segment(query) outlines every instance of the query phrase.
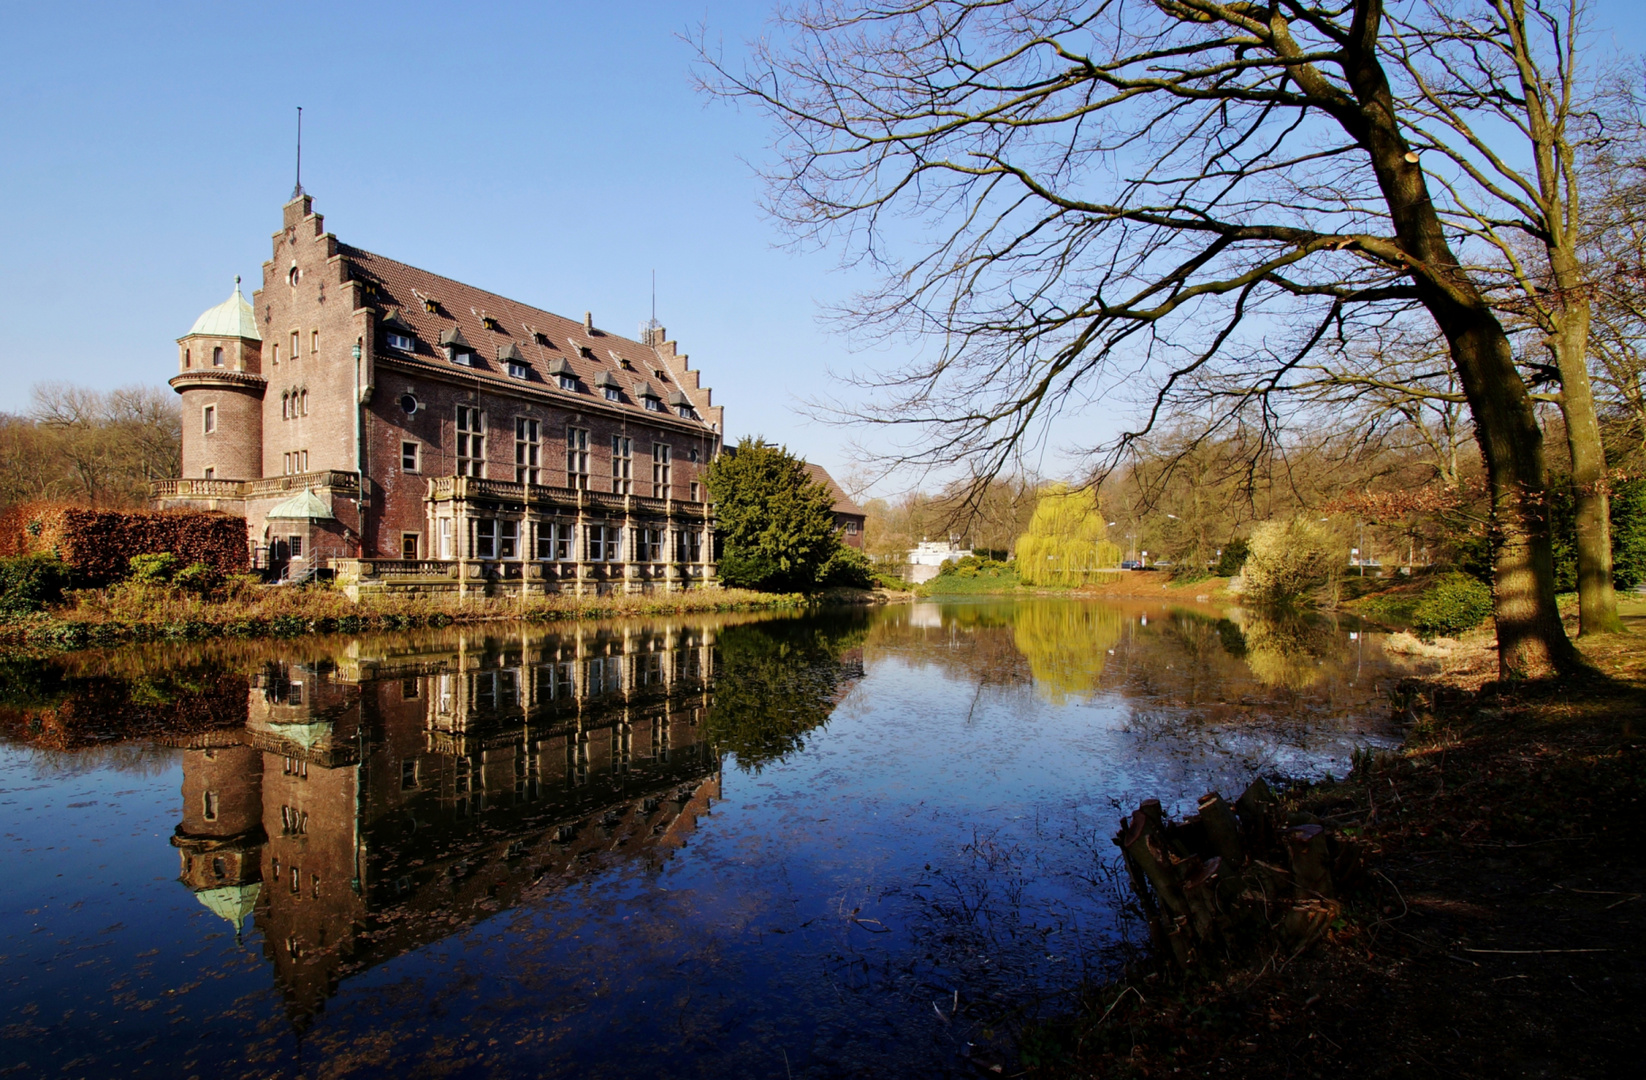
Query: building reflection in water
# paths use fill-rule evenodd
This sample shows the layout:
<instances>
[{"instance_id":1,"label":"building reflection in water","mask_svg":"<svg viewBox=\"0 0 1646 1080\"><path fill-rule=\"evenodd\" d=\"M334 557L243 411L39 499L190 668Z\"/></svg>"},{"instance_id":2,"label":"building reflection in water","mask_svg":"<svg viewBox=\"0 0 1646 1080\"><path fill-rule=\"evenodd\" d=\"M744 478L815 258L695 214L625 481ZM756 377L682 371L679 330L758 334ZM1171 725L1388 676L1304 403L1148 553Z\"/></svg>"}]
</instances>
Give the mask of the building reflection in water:
<instances>
[{"instance_id":1,"label":"building reflection in water","mask_svg":"<svg viewBox=\"0 0 1646 1080\"><path fill-rule=\"evenodd\" d=\"M180 853L182 883L240 933L247 916L253 919L294 1023L305 1025L346 976L443 937L517 902L534 883L550 887L617 860L660 859L680 845L719 790L720 757L703 736L716 655L714 628L651 626L641 629L588 626L557 635L503 639L481 634L368 654L359 642L333 660L269 664L250 680L246 725L194 735L185 741L182 816L172 841Z\"/></svg>"}]
</instances>

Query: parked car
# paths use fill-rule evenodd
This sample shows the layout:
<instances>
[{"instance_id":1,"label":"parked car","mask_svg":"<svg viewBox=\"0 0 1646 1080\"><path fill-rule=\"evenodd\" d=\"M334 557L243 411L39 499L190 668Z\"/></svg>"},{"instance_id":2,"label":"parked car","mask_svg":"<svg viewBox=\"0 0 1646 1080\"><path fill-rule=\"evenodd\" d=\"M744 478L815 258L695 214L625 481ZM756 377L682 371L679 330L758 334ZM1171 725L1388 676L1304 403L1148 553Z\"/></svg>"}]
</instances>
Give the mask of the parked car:
<instances>
[{"instance_id":1,"label":"parked car","mask_svg":"<svg viewBox=\"0 0 1646 1080\"><path fill-rule=\"evenodd\" d=\"M1144 568L1140 560L1123 560L1119 567L1124 570L1140 570Z\"/></svg>"}]
</instances>

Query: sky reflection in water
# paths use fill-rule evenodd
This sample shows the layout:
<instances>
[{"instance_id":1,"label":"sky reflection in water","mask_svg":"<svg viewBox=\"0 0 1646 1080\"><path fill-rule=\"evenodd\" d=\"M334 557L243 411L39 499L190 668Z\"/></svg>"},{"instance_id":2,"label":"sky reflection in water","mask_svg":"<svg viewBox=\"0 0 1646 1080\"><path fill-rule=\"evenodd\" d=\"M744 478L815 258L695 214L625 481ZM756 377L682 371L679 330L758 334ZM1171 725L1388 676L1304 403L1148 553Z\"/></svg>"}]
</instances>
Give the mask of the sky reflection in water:
<instances>
[{"instance_id":1,"label":"sky reflection in water","mask_svg":"<svg viewBox=\"0 0 1646 1080\"><path fill-rule=\"evenodd\" d=\"M1213 786L1231 793L1257 774L1342 772L1353 747L1388 741L1386 687L1406 670L1383 656L1380 636L1329 620L1281 621L1238 612L1068 601L907 606L788 619L712 617L675 620L88 652L0 670L0 805L7 872L0 884L0 1029L8 1064L86 1075L348 1076L394 1068L410 1075L490 1076L570 1070L592 1076L961 1075L966 1054L999 1055L1020 1017L1065 1005L1082 976L1100 974L1122 940L1109 839L1121 805L1152 794L1180 808Z\"/></svg>"}]
</instances>

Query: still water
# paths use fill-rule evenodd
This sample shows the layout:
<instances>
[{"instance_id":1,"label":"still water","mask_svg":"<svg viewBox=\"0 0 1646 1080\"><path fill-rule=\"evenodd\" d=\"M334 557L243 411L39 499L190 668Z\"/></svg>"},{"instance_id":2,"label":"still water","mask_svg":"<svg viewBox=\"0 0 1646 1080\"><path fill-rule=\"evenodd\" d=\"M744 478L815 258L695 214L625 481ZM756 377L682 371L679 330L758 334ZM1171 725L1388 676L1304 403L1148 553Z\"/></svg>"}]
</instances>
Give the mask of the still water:
<instances>
[{"instance_id":1,"label":"still water","mask_svg":"<svg viewBox=\"0 0 1646 1080\"><path fill-rule=\"evenodd\" d=\"M1066 1007L1082 978L1101 977L1127 940L1109 840L1121 807L1150 794L1179 809L1210 788L1232 791L1256 775L1343 773L1353 748L1388 743L1386 689L1409 670L1355 623L1272 619L1238 611L1040 600L917 605L786 618L727 616L90 651L0 668L0 1074L187 1077L438 1076L954 1076L1007 1058L1022 1019Z\"/></svg>"}]
</instances>

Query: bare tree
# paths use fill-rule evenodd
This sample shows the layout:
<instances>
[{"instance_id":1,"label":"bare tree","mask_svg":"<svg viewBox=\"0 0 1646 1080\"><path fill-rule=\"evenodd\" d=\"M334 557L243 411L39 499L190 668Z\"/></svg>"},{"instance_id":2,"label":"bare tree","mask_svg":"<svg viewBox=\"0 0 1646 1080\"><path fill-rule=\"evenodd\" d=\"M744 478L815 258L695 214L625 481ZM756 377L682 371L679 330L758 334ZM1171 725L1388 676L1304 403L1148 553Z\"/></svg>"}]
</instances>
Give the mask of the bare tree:
<instances>
[{"instance_id":1,"label":"bare tree","mask_svg":"<svg viewBox=\"0 0 1646 1080\"><path fill-rule=\"evenodd\" d=\"M173 395L163 390L138 385L105 392L55 381L34 386L31 414L34 441L45 453L51 480L35 484L39 495L79 498L92 505L139 505L147 499L149 481L179 474L181 441L180 410Z\"/></svg>"},{"instance_id":2,"label":"bare tree","mask_svg":"<svg viewBox=\"0 0 1646 1080\"><path fill-rule=\"evenodd\" d=\"M964 455L998 467L1055 414L1147 373L1156 396L1137 438L1167 413L1173 393L1200 372L1234 355L1272 356L1270 379L1252 386L1260 398L1313 351L1421 309L1441 333L1487 466L1496 538L1496 614L1503 676L1547 675L1582 663L1563 632L1555 602L1541 430L1501 310L1504 250L1462 223L1473 213L1505 231L1549 212L1476 162L1490 141L1457 143L1457 125L1435 119L1448 106L1466 127L1468 106L1419 81L1420 59L1463 74L1471 50L1503 49L1498 35L1540 33L1550 25L1538 0L1478 0L1489 18L1465 27L1436 4L1351 0L1340 7L1205 0L819 0L781 12L776 39L755 44L746 69L735 71L702 48L715 92L759 104L782 132L769 179L769 206L800 242L841 243L848 257L885 270L884 287L858 301L849 316L874 332L934 335L942 344L925 359L868 383L889 402L865 415L909 436L899 441L902 460L926 464ZM1536 86L1574 77L1537 70L1542 53L1511 48Z\"/></svg>"}]
</instances>

